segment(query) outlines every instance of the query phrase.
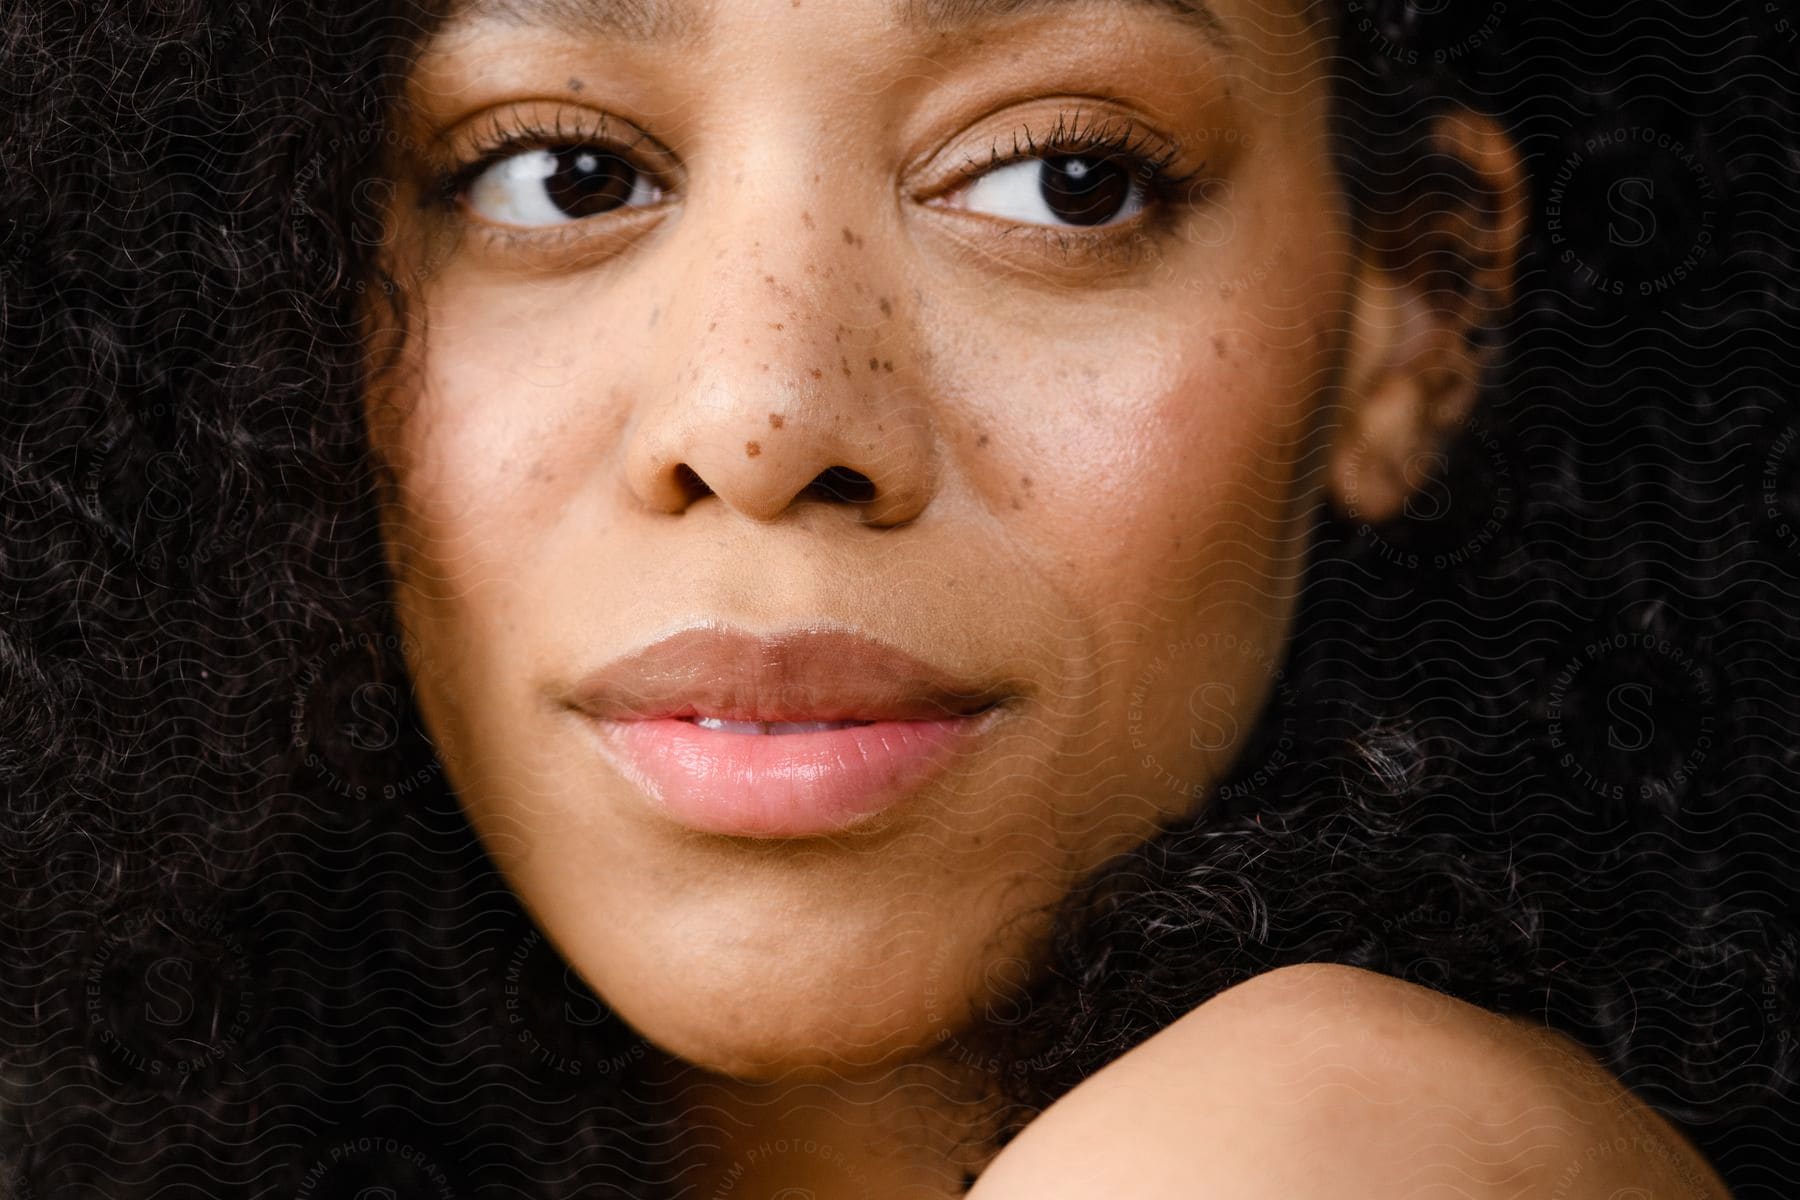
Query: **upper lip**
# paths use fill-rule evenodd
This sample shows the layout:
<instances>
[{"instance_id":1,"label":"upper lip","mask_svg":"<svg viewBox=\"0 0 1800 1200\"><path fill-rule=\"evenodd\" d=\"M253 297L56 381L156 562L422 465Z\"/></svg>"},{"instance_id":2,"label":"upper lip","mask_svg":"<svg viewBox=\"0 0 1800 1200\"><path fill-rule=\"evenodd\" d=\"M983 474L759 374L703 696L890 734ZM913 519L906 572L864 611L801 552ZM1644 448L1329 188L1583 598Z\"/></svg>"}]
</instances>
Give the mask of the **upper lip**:
<instances>
[{"instance_id":1,"label":"upper lip","mask_svg":"<svg viewBox=\"0 0 1800 1200\"><path fill-rule=\"evenodd\" d=\"M742 721L926 720L973 714L998 704L1008 693L999 683L965 678L934 666L887 643L847 628L813 628L763 635L725 626L706 624L684 628L613 660L575 685L567 697L567 704L591 717L633 720L703 716Z\"/></svg>"}]
</instances>

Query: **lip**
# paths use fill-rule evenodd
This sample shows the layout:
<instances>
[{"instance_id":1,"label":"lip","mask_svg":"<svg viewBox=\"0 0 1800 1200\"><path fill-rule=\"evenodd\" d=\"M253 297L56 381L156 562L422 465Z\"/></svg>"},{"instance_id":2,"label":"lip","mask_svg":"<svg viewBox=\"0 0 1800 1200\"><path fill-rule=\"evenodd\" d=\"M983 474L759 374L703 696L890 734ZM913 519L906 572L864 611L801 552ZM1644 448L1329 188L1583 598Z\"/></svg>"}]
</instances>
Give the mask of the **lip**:
<instances>
[{"instance_id":1,"label":"lip","mask_svg":"<svg viewBox=\"0 0 1800 1200\"><path fill-rule=\"evenodd\" d=\"M788 838L828 835L872 821L923 787L977 747L1015 693L999 681L963 677L853 629L821 626L763 636L728 626L706 624L684 628L611 662L570 689L563 702L587 720L605 757L674 820L697 831L745 837ZM858 722L834 729L760 733L705 727L702 718L738 723Z\"/></svg>"}]
</instances>

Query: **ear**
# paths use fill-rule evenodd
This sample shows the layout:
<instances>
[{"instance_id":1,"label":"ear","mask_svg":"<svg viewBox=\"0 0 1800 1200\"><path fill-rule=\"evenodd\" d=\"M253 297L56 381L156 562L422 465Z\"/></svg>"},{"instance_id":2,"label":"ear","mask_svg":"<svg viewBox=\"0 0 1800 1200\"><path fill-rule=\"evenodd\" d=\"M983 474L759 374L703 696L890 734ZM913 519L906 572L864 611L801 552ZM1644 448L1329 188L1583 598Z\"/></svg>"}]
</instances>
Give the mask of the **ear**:
<instances>
[{"instance_id":1,"label":"ear","mask_svg":"<svg viewBox=\"0 0 1800 1200\"><path fill-rule=\"evenodd\" d=\"M1501 322L1511 305L1519 257L1527 228L1529 199L1523 162L1512 140L1492 118L1459 109L1436 119L1397 209L1370 221L1363 235L1336 431L1331 442L1328 488L1333 505L1344 516L1376 524L1399 516L1408 498L1427 482L1454 430L1471 416L1488 356L1483 337Z\"/></svg>"}]
</instances>

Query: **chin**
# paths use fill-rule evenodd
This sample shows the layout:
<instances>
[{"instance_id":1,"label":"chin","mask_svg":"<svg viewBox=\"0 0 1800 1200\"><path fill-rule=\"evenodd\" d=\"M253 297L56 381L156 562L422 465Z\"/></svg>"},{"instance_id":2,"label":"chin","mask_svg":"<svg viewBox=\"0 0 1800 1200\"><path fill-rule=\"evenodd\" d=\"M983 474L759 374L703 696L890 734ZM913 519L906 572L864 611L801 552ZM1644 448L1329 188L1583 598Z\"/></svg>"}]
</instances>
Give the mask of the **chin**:
<instances>
[{"instance_id":1,"label":"chin","mask_svg":"<svg viewBox=\"0 0 1800 1200\"><path fill-rule=\"evenodd\" d=\"M617 945L605 947L605 968L595 971L596 991L628 1025L663 1051L711 1071L741 1079L866 1073L931 1053L962 1025L969 1008L967 997L948 988L947 959L938 961L897 944L913 935L896 936L892 925L868 929L863 937L835 940L785 922L765 920L732 928L708 921L698 933L676 921L660 930L638 928L639 941L623 962ZM586 967L578 950L572 965Z\"/></svg>"},{"instance_id":2,"label":"chin","mask_svg":"<svg viewBox=\"0 0 1800 1200\"><path fill-rule=\"evenodd\" d=\"M938 1040L938 1033L922 1012L859 1013L841 1003L784 994L777 988L745 994L714 989L686 993L677 1012L666 1005L649 1007L640 1015L631 1000L614 1006L650 1042L678 1058L715 1073L747 1081L792 1080L809 1076L838 1077L868 1073L924 1055Z\"/></svg>"}]
</instances>

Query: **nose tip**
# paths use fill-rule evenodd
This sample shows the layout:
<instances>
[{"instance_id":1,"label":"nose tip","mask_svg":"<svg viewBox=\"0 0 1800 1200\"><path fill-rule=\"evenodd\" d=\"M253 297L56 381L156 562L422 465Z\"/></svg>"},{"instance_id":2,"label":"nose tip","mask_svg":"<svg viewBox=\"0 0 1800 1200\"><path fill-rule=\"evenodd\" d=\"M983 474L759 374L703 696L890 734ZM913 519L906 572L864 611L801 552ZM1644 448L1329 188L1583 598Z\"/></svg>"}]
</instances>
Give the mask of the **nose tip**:
<instances>
[{"instance_id":1,"label":"nose tip","mask_svg":"<svg viewBox=\"0 0 1800 1200\"><path fill-rule=\"evenodd\" d=\"M649 509L678 515L711 496L750 520L771 523L802 504L815 503L852 509L864 525L891 526L914 520L929 502L928 475L911 443L917 440L905 422L882 423L883 444L869 446L861 453L830 438L819 438L806 422L777 418L766 432L751 439L698 438L664 446L661 452L635 453L629 471L632 487Z\"/></svg>"},{"instance_id":2,"label":"nose tip","mask_svg":"<svg viewBox=\"0 0 1800 1200\"><path fill-rule=\"evenodd\" d=\"M626 446L626 475L641 502L651 510L676 515L711 498L751 520L769 523L801 504L826 504L852 510L864 525L891 526L914 520L929 504L936 470L933 424L915 354L910 354L891 298L881 295L867 259L858 265L834 260L845 248L805 239L788 245L785 275L767 252L722 271L701 240L686 263L689 299L659 321L643 385L651 398L641 405Z\"/></svg>"},{"instance_id":3,"label":"nose tip","mask_svg":"<svg viewBox=\"0 0 1800 1200\"><path fill-rule=\"evenodd\" d=\"M849 467L835 466L824 469L793 496L785 500L780 499L779 491L745 493L743 498L732 506L755 520L770 521L797 504L810 500L828 504L846 505L862 511L865 520L875 524L886 511L878 512L875 503L881 494L874 481L861 472ZM695 498L713 491L697 473L683 464L678 472L694 492Z\"/></svg>"}]
</instances>

